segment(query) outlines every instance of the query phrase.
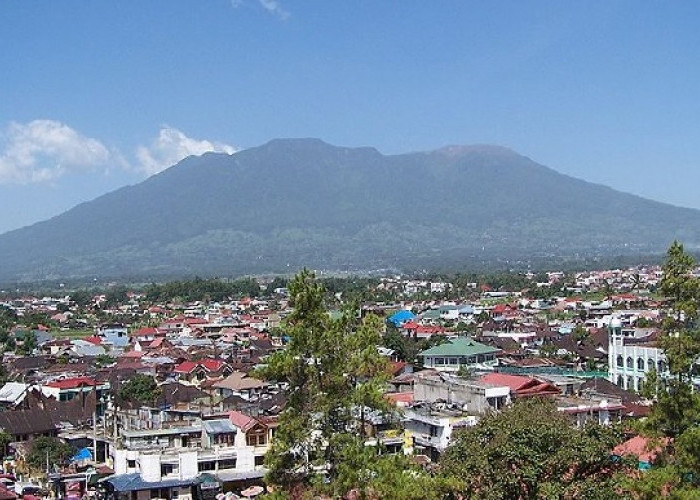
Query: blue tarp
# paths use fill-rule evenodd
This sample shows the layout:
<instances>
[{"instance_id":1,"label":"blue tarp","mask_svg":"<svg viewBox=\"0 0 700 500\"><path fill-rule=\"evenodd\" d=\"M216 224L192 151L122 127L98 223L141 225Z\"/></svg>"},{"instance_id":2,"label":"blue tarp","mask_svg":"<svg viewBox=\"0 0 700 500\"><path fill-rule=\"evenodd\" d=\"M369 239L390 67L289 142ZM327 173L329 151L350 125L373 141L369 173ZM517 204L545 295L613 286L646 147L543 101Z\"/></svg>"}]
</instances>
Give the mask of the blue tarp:
<instances>
[{"instance_id":1,"label":"blue tarp","mask_svg":"<svg viewBox=\"0 0 700 500\"><path fill-rule=\"evenodd\" d=\"M402 310L398 311L388 318L387 321L391 322L397 327L401 325L406 322L411 321L417 317L410 311L406 310Z\"/></svg>"},{"instance_id":2,"label":"blue tarp","mask_svg":"<svg viewBox=\"0 0 700 500\"><path fill-rule=\"evenodd\" d=\"M77 452L77 454L72 457L71 461L75 462L85 460L91 460L92 458L92 452L87 448L83 448Z\"/></svg>"}]
</instances>

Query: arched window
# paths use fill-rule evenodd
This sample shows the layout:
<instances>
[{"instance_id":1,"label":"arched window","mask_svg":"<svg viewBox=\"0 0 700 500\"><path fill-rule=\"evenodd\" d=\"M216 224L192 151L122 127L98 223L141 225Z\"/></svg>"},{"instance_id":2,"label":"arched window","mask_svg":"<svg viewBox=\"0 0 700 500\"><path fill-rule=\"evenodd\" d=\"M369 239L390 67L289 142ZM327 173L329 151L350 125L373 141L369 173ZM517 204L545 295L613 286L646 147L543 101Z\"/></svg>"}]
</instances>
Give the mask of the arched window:
<instances>
[{"instance_id":1,"label":"arched window","mask_svg":"<svg viewBox=\"0 0 700 500\"><path fill-rule=\"evenodd\" d=\"M618 355L617 358L617 367L623 368L624 366L624 360L622 355Z\"/></svg>"},{"instance_id":2,"label":"arched window","mask_svg":"<svg viewBox=\"0 0 700 500\"><path fill-rule=\"evenodd\" d=\"M629 390L635 390L634 377L628 376L627 379L627 385L626 389Z\"/></svg>"},{"instance_id":3,"label":"arched window","mask_svg":"<svg viewBox=\"0 0 700 500\"><path fill-rule=\"evenodd\" d=\"M648 358L647 363L647 369L651 370L651 368L654 368L656 364L652 358Z\"/></svg>"},{"instance_id":4,"label":"arched window","mask_svg":"<svg viewBox=\"0 0 700 500\"><path fill-rule=\"evenodd\" d=\"M618 375L617 378L617 385L621 388L623 388L624 384L624 379L622 375Z\"/></svg>"},{"instance_id":5,"label":"arched window","mask_svg":"<svg viewBox=\"0 0 700 500\"><path fill-rule=\"evenodd\" d=\"M659 373L663 373L666 371L667 367L666 361L660 360L658 362L658 371Z\"/></svg>"},{"instance_id":6,"label":"arched window","mask_svg":"<svg viewBox=\"0 0 700 500\"><path fill-rule=\"evenodd\" d=\"M632 357L627 357L626 364L627 368L629 369L633 369L634 367L634 361Z\"/></svg>"},{"instance_id":7,"label":"arched window","mask_svg":"<svg viewBox=\"0 0 700 500\"><path fill-rule=\"evenodd\" d=\"M644 362L643 358L639 357L637 361L637 370L644 371Z\"/></svg>"}]
</instances>

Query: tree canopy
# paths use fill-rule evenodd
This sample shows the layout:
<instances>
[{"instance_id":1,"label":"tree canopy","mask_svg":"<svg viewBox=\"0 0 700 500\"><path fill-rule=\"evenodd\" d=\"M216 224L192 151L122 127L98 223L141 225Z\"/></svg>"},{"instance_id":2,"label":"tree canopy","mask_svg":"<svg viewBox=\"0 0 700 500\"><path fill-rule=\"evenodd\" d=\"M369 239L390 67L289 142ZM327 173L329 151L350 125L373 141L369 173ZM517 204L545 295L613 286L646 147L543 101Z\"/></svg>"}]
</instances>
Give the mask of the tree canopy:
<instances>
[{"instance_id":1,"label":"tree canopy","mask_svg":"<svg viewBox=\"0 0 700 500\"><path fill-rule=\"evenodd\" d=\"M31 447L26 459L28 465L34 469L43 470L47 467L47 461L50 468L56 465L62 465L72 456L75 450L71 446L59 439L54 437L40 436L32 441Z\"/></svg>"},{"instance_id":2,"label":"tree canopy","mask_svg":"<svg viewBox=\"0 0 700 500\"><path fill-rule=\"evenodd\" d=\"M409 467L404 457L380 456L380 447L366 446L368 415L391 417L392 409L382 395L383 385L387 372L387 362L376 350L381 341L379 320L370 314L361 320L356 308L348 305L340 319L331 318L324 303L325 290L312 273L304 270L289 283L290 299L294 308L283 327L290 340L286 350L277 352L269 358L267 366L259 371L259 376L288 384L288 402L279 422L272 448L266 457L266 464L269 468L268 481L287 492L301 488L341 497L354 490L362 496L375 495L390 489L394 498L417 498L410 493L410 488L418 486L427 477ZM392 483L402 484L402 490L392 487Z\"/></svg>"},{"instance_id":3,"label":"tree canopy","mask_svg":"<svg viewBox=\"0 0 700 500\"><path fill-rule=\"evenodd\" d=\"M548 400L535 399L519 400L501 412L483 417L476 426L458 432L440 461L441 475L461 482L461 494L469 498L614 498L613 465L610 460L610 451L620 440L621 436L615 428L593 424L578 429Z\"/></svg>"},{"instance_id":4,"label":"tree canopy","mask_svg":"<svg viewBox=\"0 0 700 500\"><path fill-rule=\"evenodd\" d=\"M144 374L136 374L123 384L119 392L119 396L122 401L133 404L153 405L161 390L156 381L152 376Z\"/></svg>"}]
</instances>

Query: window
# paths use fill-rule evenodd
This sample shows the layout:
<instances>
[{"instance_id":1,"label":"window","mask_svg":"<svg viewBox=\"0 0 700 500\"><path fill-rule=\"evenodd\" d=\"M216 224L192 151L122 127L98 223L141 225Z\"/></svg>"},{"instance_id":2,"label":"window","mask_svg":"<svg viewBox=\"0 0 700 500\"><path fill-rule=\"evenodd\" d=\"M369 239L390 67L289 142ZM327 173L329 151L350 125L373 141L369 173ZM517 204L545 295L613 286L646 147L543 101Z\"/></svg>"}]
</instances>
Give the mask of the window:
<instances>
[{"instance_id":1,"label":"window","mask_svg":"<svg viewBox=\"0 0 700 500\"><path fill-rule=\"evenodd\" d=\"M198 470L199 472L210 471L214 471L217 464L213 461L204 461L198 463Z\"/></svg>"},{"instance_id":2,"label":"window","mask_svg":"<svg viewBox=\"0 0 700 500\"><path fill-rule=\"evenodd\" d=\"M667 367L666 361L660 360L658 362L658 371L659 373L663 373L666 371Z\"/></svg>"},{"instance_id":3,"label":"window","mask_svg":"<svg viewBox=\"0 0 700 500\"><path fill-rule=\"evenodd\" d=\"M219 460L219 469L235 469L236 467L236 463L237 463L235 458L231 458L233 459L225 459Z\"/></svg>"},{"instance_id":4,"label":"window","mask_svg":"<svg viewBox=\"0 0 700 500\"><path fill-rule=\"evenodd\" d=\"M626 364L627 368L629 369L633 369L634 367L634 362L632 357L627 357Z\"/></svg>"},{"instance_id":5,"label":"window","mask_svg":"<svg viewBox=\"0 0 700 500\"><path fill-rule=\"evenodd\" d=\"M624 362L623 357L622 355L618 355L617 358L617 367L621 367L620 368L624 367Z\"/></svg>"},{"instance_id":6,"label":"window","mask_svg":"<svg viewBox=\"0 0 700 500\"><path fill-rule=\"evenodd\" d=\"M648 358L647 363L647 369L651 370L651 369L655 367L656 364L652 358Z\"/></svg>"},{"instance_id":7,"label":"window","mask_svg":"<svg viewBox=\"0 0 700 500\"><path fill-rule=\"evenodd\" d=\"M178 467L174 464L161 464L161 476L166 476L178 472Z\"/></svg>"},{"instance_id":8,"label":"window","mask_svg":"<svg viewBox=\"0 0 700 500\"><path fill-rule=\"evenodd\" d=\"M634 378L630 376L628 377L627 378L627 385L626 389L629 390L635 390L635 387Z\"/></svg>"},{"instance_id":9,"label":"window","mask_svg":"<svg viewBox=\"0 0 700 500\"><path fill-rule=\"evenodd\" d=\"M624 379L622 375L618 375L617 378L617 385L621 388L623 387L624 383Z\"/></svg>"},{"instance_id":10,"label":"window","mask_svg":"<svg viewBox=\"0 0 700 500\"><path fill-rule=\"evenodd\" d=\"M130 468L136 468L136 460L127 460L127 467Z\"/></svg>"},{"instance_id":11,"label":"window","mask_svg":"<svg viewBox=\"0 0 700 500\"><path fill-rule=\"evenodd\" d=\"M260 466L264 465L264 455L259 455L261 456L255 456L254 463L255 466Z\"/></svg>"},{"instance_id":12,"label":"window","mask_svg":"<svg viewBox=\"0 0 700 500\"><path fill-rule=\"evenodd\" d=\"M262 446L267 443L267 439L266 432L260 432L251 433L246 436L247 444L249 446Z\"/></svg>"},{"instance_id":13,"label":"window","mask_svg":"<svg viewBox=\"0 0 700 500\"><path fill-rule=\"evenodd\" d=\"M639 357L637 361L637 369L641 371L644 371L644 362L643 358Z\"/></svg>"},{"instance_id":14,"label":"window","mask_svg":"<svg viewBox=\"0 0 700 500\"><path fill-rule=\"evenodd\" d=\"M214 440L215 444L219 445L232 446L235 440L235 433L225 433L221 434L217 434Z\"/></svg>"}]
</instances>

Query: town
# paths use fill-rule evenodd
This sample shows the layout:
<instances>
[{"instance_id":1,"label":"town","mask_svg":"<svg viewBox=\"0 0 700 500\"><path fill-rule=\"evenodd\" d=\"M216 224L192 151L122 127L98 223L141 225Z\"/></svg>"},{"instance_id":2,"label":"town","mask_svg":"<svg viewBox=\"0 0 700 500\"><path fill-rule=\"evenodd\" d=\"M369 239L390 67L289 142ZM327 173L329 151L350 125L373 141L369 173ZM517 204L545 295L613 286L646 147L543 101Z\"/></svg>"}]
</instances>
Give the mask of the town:
<instances>
[{"instance_id":1,"label":"town","mask_svg":"<svg viewBox=\"0 0 700 500\"><path fill-rule=\"evenodd\" d=\"M7 294L0 308L0 340L3 346L0 395L1 500L37 496L63 498L166 499L255 497L268 491L269 456L290 400L290 382L265 376L269 359L289 348L292 335L286 326L295 309L286 278L247 280L237 293L228 295L217 279L95 292L80 290L42 297ZM629 471L651 470L669 440L655 441L639 432L639 423L649 419L658 391L656 382L674 378L660 336L676 304L664 291L664 267L638 266L633 268L569 273L561 272L529 273L454 279L431 277L323 278L327 317L340 320L350 304L361 318L376 317L381 341L373 348L386 365L380 388L389 411L361 411L364 446L381 448L381 454L403 456L421 470L433 474L461 431L524 400L547 400L576 429L592 424L622 430L621 440L608 454L625 460ZM697 366L690 371L690 383L700 388ZM689 278L700 280L697 267Z\"/></svg>"}]
</instances>

